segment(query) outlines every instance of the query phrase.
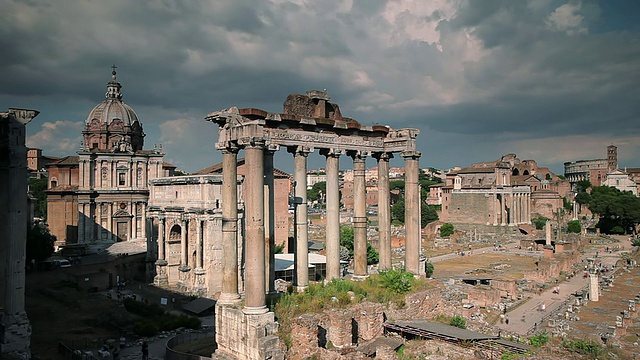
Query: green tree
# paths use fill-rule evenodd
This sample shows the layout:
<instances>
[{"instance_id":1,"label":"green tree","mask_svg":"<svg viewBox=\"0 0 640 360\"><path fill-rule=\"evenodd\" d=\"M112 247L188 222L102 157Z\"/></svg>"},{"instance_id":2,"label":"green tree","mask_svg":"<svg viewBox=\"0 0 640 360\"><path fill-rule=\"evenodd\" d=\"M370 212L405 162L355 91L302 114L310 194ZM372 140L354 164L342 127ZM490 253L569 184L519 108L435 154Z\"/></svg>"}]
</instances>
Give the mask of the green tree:
<instances>
[{"instance_id":1,"label":"green tree","mask_svg":"<svg viewBox=\"0 0 640 360\"><path fill-rule=\"evenodd\" d=\"M575 201L579 204L583 205L587 205L591 200L591 196L589 193L585 192L579 192L575 197Z\"/></svg>"},{"instance_id":2,"label":"green tree","mask_svg":"<svg viewBox=\"0 0 640 360\"><path fill-rule=\"evenodd\" d=\"M326 194L326 182L318 182L313 185L312 188L307 190L307 197L308 201L316 201L321 200L320 198L321 194Z\"/></svg>"},{"instance_id":3,"label":"green tree","mask_svg":"<svg viewBox=\"0 0 640 360\"><path fill-rule=\"evenodd\" d=\"M603 233L612 233L614 229L620 228L625 232L640 223L640 199L629 192L622 192L615 188L606 186L597 186L592 189L591 200L588 205L590 210L595 214L599 215L599 219L598 226Z\"/></svg>"},{"instance_id":4,"label":"green tree","mask_svg":"<svg viewBox=\"0 0 640 360\"><path fill-rule=\"evenodd\" d=\"M427 206L426 202L421 202L421 211L421 227L424 228L428 224L432 222L437 221L439 217L438 216L437 212L434 206L428 205Z\"/></svg>"},{"instance_id":5,"label":"green tree","mask_svg":"<svg viewBox=\"0 0 640 360\"><path fill-rule=\"evenodd\" d=\"M440 231L440 235L443 237L447 237L451 236L454 232L454 228L453 224L449 223L445 223L441 226Z\"/></svg>"},{"instance_id":6,"label":"green tree","mask_svg":"<svg viewBox=\"0 0 640 360\"><path fill-rule=\"evenodd\" d=\"M567 227L567 231L570 233L580 233L581 231L581 224L579 220L572 220L568 222Z\"/></svg>"},{"instance_id":7,"label":"green tree","mask_svg":"<svg viewBox=\"0 0 640 360\"><path fill-rule=\"evenodd\" d=\"M593 187L590 181L588 180L581 180L577 182L575 186L575 190L579 193L584 192L588 191L586 190Z\"/></svg>"},{"instance_id":8,"label":"green tree","mask_svg":"<svg viewBox=\"0 0 640 360\"><path fill-rule=\"evenodd\" d=\"M545 217L537 217L533 219L532 218L532 223L533 223L537 230L541 230L545 227L546 223L549 219Z\"/></svg>"},{"instance_id":9,"label":"green tree","mask_svg":"<svg viewBox=\"0 0 640 360\"><path fill-rule=\"evenodd\" d=\"M31 194L35 199L34 210L34 216L46 219L47 213L47 197L45 192L47 189L48 184L48 180L45 176L40 178L34 178L29 180L29 190Z\"/></svg>"},{"instance_id":10,"label":"green tree","mask_svg":"<svg viewBox=\"0 0 640 360\"><path fill-rule=\"evenodd\" d=\"M340 226L340 245L346 249L349 254L349 258L353 258L354 254L354 228L350 226ZM368 265L375 264L379 262L379 255L376 249L367 241L367 261Z\"/></svg>"},{"instance_id":11,"label":"green tree","mask_svg":"<svg viewBox=\"0 0 640 360\"><path fill-rule=\"evenodd\" d=\"M40 222L32 225L27 228L26 257L27 264L31 263L32 260L39 262L44 260L50 256L54 251L54 244L56 240L55 236L51 234L48 228L45 224Z\"/></svg>"},{"instance_id":12,"label":"green tree","mask_svg":"<svg viewBox=\"0 0 640 360\"><path fill-rule=\"evenodd\" d=\"M450 322L450 325L458 328L465 329L466 329L466 319L463 317L459 315L454 315L456 316L453 316Z\"/></svg>"},{"instance_id":13,"label":"green tree","mask_svg":"<svg viewBox=\"0 0 640 360\"><path fill-rule=\"evenodd\" d=\"M404 224L405 218L405 203L403 198L399 199L394 205L391 206L391 220L394 221L394 220Z\"/></svg>"}]
</instances>

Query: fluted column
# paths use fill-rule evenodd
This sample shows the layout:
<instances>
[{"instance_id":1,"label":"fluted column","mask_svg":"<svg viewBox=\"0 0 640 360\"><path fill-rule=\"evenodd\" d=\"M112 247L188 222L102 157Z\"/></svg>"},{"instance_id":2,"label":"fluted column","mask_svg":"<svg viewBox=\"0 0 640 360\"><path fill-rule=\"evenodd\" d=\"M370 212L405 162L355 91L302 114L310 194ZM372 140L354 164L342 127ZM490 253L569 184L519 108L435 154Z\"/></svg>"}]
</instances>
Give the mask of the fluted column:
<instances>
[{"instance_id":1,"label":"fluted column","mask_svg":"<svg viewBox=\"0 0 640 360\"><path fill-rule=\"evenodd\" d=\"M240 297L238 291L238 239L237 235L238 229L237 161L237 155L238 149L235 147L222 148L223 161L222 202L222 259L223 263L222 278L222 289L219 302L224 303L235 303L239 301Z\"/></svg>"},{"instance_id":2,"label":"fluted column","mask_svg":"<svg viewBox=\"0 0 640 360\"><path fill-rule=\"evenodd\" d=\"M264 213L264 140L254 138L245 148L245 161L247 170L245 203L246 215L246 232L245 303L243 310L246 314L261 314L267 312L265 290L265 246Z\"/></svg>"},{"instance_id":3,"label":"fluted column","mask_svg":"<svg viewBox=\"0 0 640 360\"><path fill-rule=\"evenodd\" d=\"M302 292L307 288L309 283L308 242L308 224L307 201L307 180L306 176L307 168L307 157L311 150L305 146L298 146L287 150L294 153L294 177L295 185L294 192L296 208L295 215L295 229L296 233L295 258L295 270L296 268L295 283L298 292Z\"/></svg>"},{"instance_id":4,"label":"fluted column","mask_svg":"<svg viewBox=\"0 0 640 360\"><path fill-rule=\"evenodd\" d=\"M420 275L419 265L421 233L420 220L420 194L418 181L419 175L419 159L421 155L419 151L403 151L402 155L405 161L405 235L406 241L405 250L405 270L415 275Z\"/></svg>"},{"instance_id":5,"label":"fluted column","mask_svg":"<svg viewBox=\"0 0 640 360\"><path fill-rule=\"evenodd\" d=\"M366 194L365 171L366 153L358 151L350 154L353 159L354 187L354 214L353 218L354 230L354 277L361 278L368 276L367 265L367 234L366 211Z\"/></svg>"},{"instance_id":6,"label":"fluted column","mask_svg":"<svg viewBox=\"0 0 640 360\"><path fill-rule=\"evenodd\" d=\"M340 222L339 177L339 158L341 154L341 150L325 150L322 154L326 156L326 257L327 265L326 274L326 280L340 279Z\"/></svg>"},{"instance_id":7,"label":"fluted column","mask_svg":"<svg viewBox=\"0 0 640 360\"><path fill-rule=\"evenodd\" d=\"M158 249L158 257L155 263L156 267L156 275L154 278L154 284L161 287L168 285L168 277L166 271L167 262L165 259L166 250L165 252L166 242L165 237L166 231L165 227L166 225L164 216L158 216L158 235L157 239Z\"/></svg>"},{"instance_id":8,"label":"fluted column","mask_svg":"<svg viewBox=\"0 0 640 360\"><path fill-rule=\"evenodd\" d=\"M506 224L506 202L505 195L506 195L503 191L500 195L500 218L501 216L500 224L501 226L505 226Z\"/></svg>"},{"instance_id":9,"label":"fluted column","mask_svg":"<svg viewBox=\"0 0 640 360\"><path fill-rule=\"evenodd\" d=\"M390 205L389 172L389 160L393 155L389 153L379 153L374 155L378 161L378 215L379 237L379 269L384 270L391 269L391 228Z\"/></svg>"},{"instance_id":10,"label":"fluted column","mask_svg":"<svg viewBox=\"0 0 640 360\"><path fill-rule=\"evenodd\" d=\"M498 224L498 196L496 191L493 195L492 193L492 208L493 222L493 226L497 226Z\"/></svg>"},{"instance_id":11,"label":"fluted column","mask_svg":"<svg viewBox=\"0 0 640 360\"><path fill-rule=\"evenodd\" d=\"M265 270L266 290L270 293L275 292L275 204L274 163L274 153L279 149L279 145L269 145L265 147L264 158L264 173L265 215L265 219L267 223L265 227Z\"/></svg>"}]
</instances>

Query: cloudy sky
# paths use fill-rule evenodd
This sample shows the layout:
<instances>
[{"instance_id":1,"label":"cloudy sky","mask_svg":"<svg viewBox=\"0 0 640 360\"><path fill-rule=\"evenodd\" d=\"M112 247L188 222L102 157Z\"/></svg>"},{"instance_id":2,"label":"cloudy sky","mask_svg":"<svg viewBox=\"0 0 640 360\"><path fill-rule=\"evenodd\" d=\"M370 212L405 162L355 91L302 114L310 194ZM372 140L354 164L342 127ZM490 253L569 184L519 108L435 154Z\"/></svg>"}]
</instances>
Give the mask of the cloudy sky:
<instances>
[{"instance_id":1,"label":"cloudy sky","mask_svg":"<svg viewBox=\"0 0 640 360\"><path fill-rule=\"evenodd\" d=\"M40 110L41 114L28 125L28 146L43 148L48 155L73 155L77 151L84 122L91 109L103 99L112 64L116 64L125 102L137 111L146 133L145 148L162 143L168 161L186 171L194 171L220 161L221 157L214 149L218 127L202 120L207 113L232 106L253 107L280 113L287 94L325 88L344 114L366 124L387 124L394 128L420 128L421 167L447 168L496 159L510 152L523 159L532 159L562 174L562 162L606 157L606 145L618 145L620 166L640 167L640 1L618 0L588 1L564 1L362 0L320 1L313 0L217 1L160 0L154 1L0 0L0 109L22 107ZM281 150L275 166L290 172L294 164L291 158ZM310 157L310 168L323 166L323 158L316 153ZM341 167L348 167L351 161L343 157Z\"/></svg>"}]
</instances>

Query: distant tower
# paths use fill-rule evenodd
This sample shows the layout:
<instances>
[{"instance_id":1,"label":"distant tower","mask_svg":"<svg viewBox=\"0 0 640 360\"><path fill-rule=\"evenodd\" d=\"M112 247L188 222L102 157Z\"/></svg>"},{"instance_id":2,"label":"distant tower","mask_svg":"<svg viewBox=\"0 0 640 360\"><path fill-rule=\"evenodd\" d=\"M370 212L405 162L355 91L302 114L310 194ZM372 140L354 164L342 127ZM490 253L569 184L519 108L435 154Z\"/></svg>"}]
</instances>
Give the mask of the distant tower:
<instances>
[{"instance_id":1,"label":"distant tower","mask_svg":"<svg viewBox=\"0 0 640 360\"><path fill-rule=\"evenodd\" d=\"M617 147L613 145L611 145L607 147L607 154L608 172L610 172L617 169L618 168L617 157Z\"/></svg>"}]
</instances>

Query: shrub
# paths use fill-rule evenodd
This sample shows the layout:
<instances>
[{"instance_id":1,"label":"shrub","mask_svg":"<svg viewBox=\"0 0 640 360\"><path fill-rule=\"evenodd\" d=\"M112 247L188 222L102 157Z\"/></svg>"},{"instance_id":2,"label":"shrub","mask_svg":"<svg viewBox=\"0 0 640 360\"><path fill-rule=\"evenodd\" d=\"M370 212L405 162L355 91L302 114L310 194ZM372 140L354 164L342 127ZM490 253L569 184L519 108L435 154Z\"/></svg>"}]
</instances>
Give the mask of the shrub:
<instances>
[{"instance_id":1,"label":"shrub","mask_svg":"<svg viewBox=\"0 0 640 360\"><path fill-rule=\"evenodd\" d=\"M449 325L459 328L464 329L466 329L466 319L459 315L455 315L451 320Z\"/></svg>"},{"instance_id":2,"label":"shrub","mask_svg":"<svg viewBox=\"0 0 640 360\"><path fill-rule=\"evenodd\" d=\"M639 246L640 248L640 238L634 238L631 242L633 246Z\"/></svg>"},{"instance_id":3,"label":"shrub","mask_svg":"<svg viewBox=\"0 0 640 360\"><path fill-rule=\"evenodd\" d=\"M615 226L609 231L613 234L623 234L625 233L625 229L618 225L619 226Z\"/></svg>"},{"instance_id":4,"label":"shrub","mask_svg":"<svg viewBox=\"0 0 640 360\"><path fill-rule=\"evenodd\" d=\"M545 217L538 217L533 219L532 218L532 222L534 226L535 226L537 230L541 230L545 227L546 223L549 219Z\"/></svg>"},{"instance_id":5,"label":"shrub","mask_svg":"<svg viewBox=\"0 0 640 360\"><path fill-rule=\"evenodd\" d=\"M545 330L545 332L543 332L538 335L530 337L529 340L530 344L535 347L540 347L546 344L550 339L548 334Z\"/></svg>"},{"instance_id":6,"label":"shrub","mask_svg":"<svg viewBox=\"0 0 640 360\"><path fill-rule=\"evenodd\" d=\"M155 336L160 332L159 327L152 321L144 320L134 324L133 330L138 336L145 337Z\"/></svg>"},{"instance_id":7,"label":"shrub","mask_svg":"<svg viewBox=\"0 0 640 360\"><path fill-rule=\"evenodd\" d=\"M429 262L426 262L425 265L425 274L427 278L430 278L432 275L434 271L434 267L433 263Z\"/></svg>"},{"instance_id":8,"label":"shrub","mask_svg":"<svg viewBox=\"0 0 640 360\"><path fill-rule=\"evenodd\" d=\"M570 220L567 225L567 229L569 233L580 233L581 229L582 228L579 220Z\"/></svg>"},{"instance_id":9,"label":"shrub","mask_svg":"<svg viewBox=\"0 0 640 360\"><path fill-rule=\"evenodd\" d=\"M404 270L393 270L383 271L380 272L381 277L381 286L394 292L398 294L405 293L410 291L412 287L411 282L413 279L413 275L409 273Z\"/></svg>"},{"instance_id":10,"label":"shrub","mask_svg":"<svg viewBox=\"0 0 640 360\"><path fill-rule=\"evenodd\" d=\"M580 354L587 355L597 356L601 350L601 346L592 340L584 341L586 340L562 340L562 346L569 350L576 352Z\"/></svg>"},{"instance_id":11,"label":"shrub","mask_svg":"<svg viewBox=\"0 0 640 360\"><path fill-rule=\"evenodd\" d=\"M454 226L450 223L445 223L441 226L440 231L440 235L443 237L447 237L451 236L454 232Z\"/></svg>"}]
</instances>

